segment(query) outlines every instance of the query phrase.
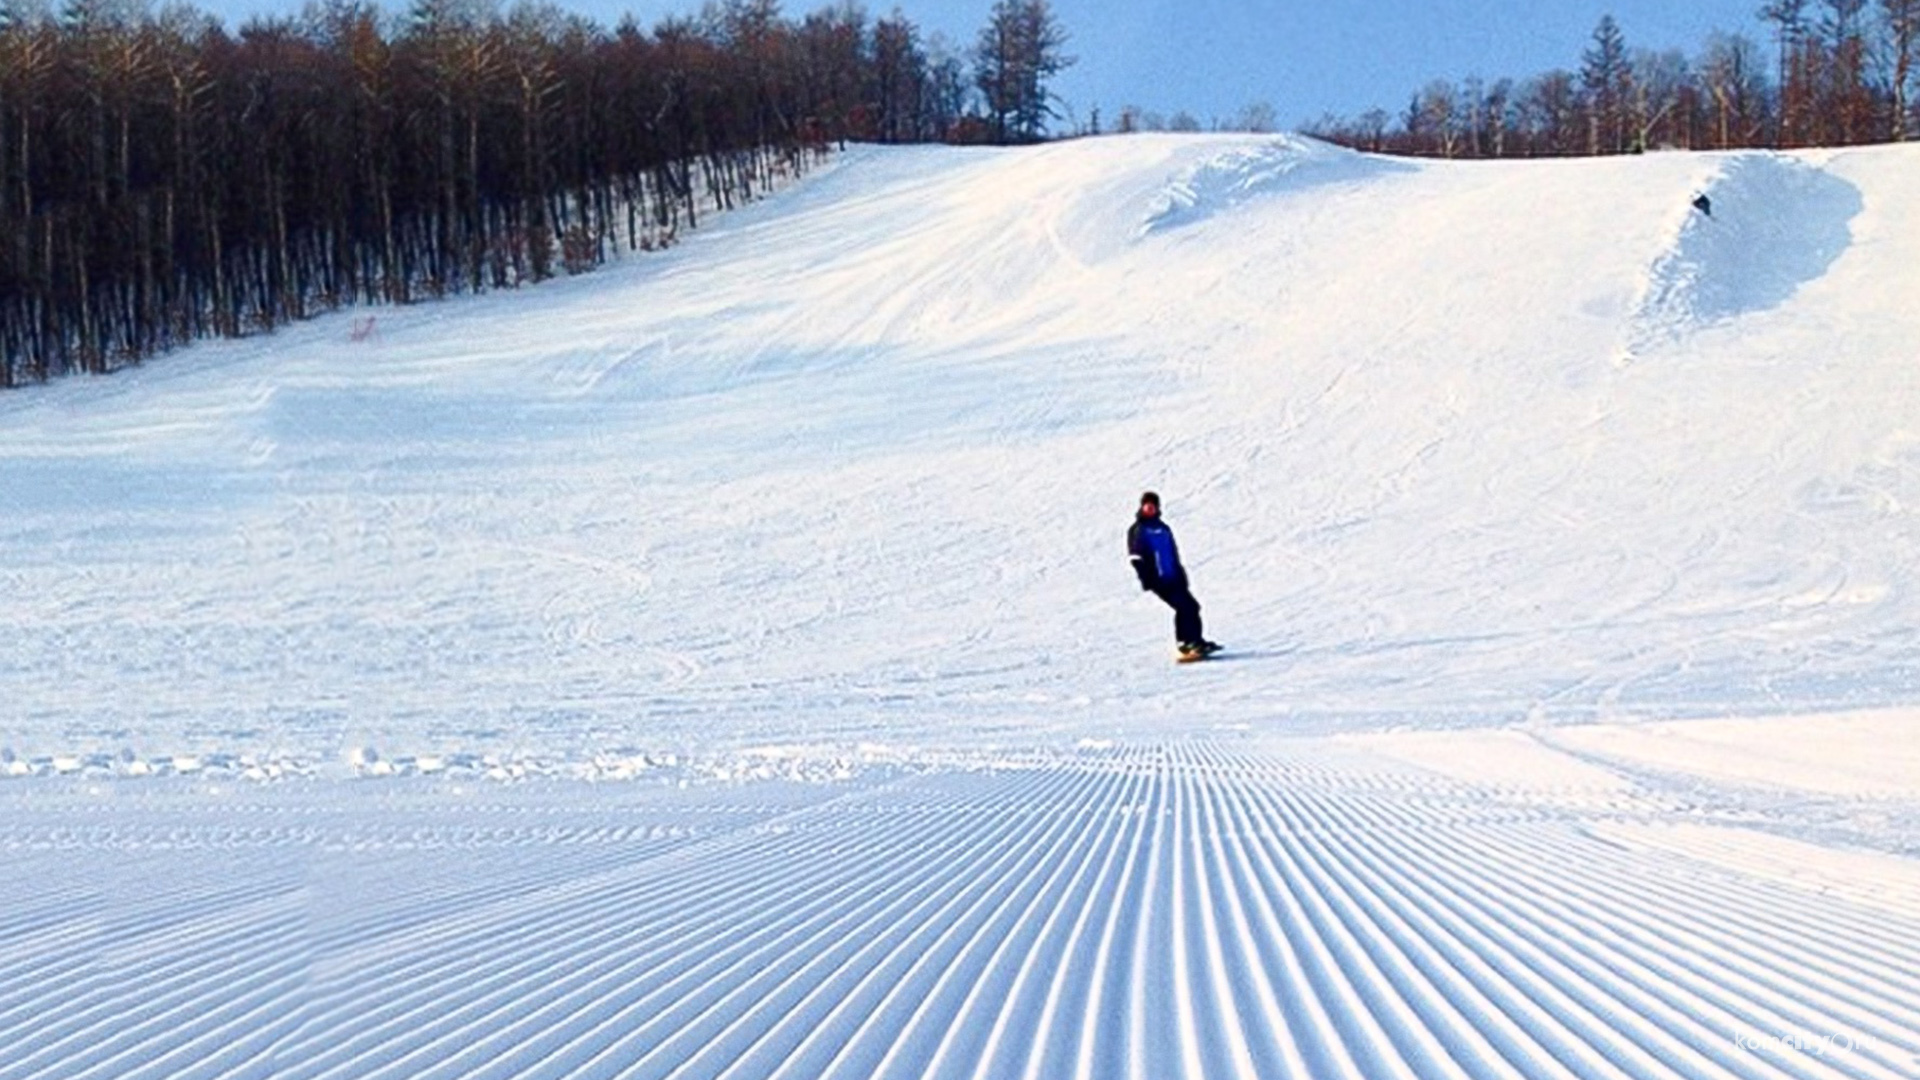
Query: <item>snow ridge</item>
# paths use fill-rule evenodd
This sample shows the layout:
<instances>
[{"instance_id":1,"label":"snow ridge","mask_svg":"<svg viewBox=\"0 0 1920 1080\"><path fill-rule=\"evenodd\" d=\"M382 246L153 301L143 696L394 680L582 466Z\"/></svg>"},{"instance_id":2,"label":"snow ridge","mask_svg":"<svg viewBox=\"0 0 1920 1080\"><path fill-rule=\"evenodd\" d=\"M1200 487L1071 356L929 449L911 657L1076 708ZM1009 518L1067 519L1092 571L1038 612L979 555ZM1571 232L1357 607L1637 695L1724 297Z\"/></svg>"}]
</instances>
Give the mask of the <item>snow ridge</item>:
<instances>
[{"instance_id":1,"label":"snow ridge","mask_svg":"<svg viewBox=\"0 0 1920 1080\"><path fill-rule=\"evenodd\" d=\"M1280 193L1295 192L1323 185L1356 181L1400 168L1387 159L1367 157L1346 149L1283 134L1257 144L1225 150L1182 169L1152 197L1136 235L1143 236L1188 226L1226 212L1239 205Z\"/></svg>"},{"instance_id":2,"label":"snow ridge","mask_svg":"<svg viewBox=\"0 0 1920 1080\"><path fill-rule=\"evenodd\" d=\"M1706 208L1675 209L1682 219L1670 247L1653 262L1635 318L1636 346L1644 348L1782 305L1803 284L1819 279L1852 242L1848 223L1864 208L1860 191L1847 181L1806 161L1772 152L1730 155L1699 189Z\"/></svg>"}]
</instances>

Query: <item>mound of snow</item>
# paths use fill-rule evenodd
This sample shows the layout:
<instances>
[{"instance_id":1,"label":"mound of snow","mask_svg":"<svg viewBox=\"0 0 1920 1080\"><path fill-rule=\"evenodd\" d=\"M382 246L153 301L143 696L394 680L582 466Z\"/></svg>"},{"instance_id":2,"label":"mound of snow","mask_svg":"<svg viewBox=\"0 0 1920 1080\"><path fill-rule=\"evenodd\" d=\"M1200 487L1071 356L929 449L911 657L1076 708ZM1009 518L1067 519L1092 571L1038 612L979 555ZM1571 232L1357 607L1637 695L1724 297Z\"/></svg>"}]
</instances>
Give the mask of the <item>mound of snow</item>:
<instances>
[{"instance_id":1,"label":"mound of snow","mask_svg":"<svg viewBox=\"0 0 1920 1080\"><path fill-rule=\"evenodd\" d=\"M1320 142L1289 136L1280 136L1260 145L1230 147L1181 171L1156 194L1138 231L1141 236L1199 222L1256 198L1328 184L1360 180L1384 172L1410 168L1387 159L1375 158Z\"/></svg>"},{"instance_id":2,"label":"mound of snow","mask_svg":"<svg viewBox=\"0 0 1920 1080\"><path fill-rule=\"evenodd\" d=\"M1653 263L1644 296L1634 317L1636 347L1650 345L1743 316L1779 307L1802 285L1821 277L1851 242L1850 222L1864 208L1860 192L1845 180L1802 159L1769 153L1732 155L1702 189L1711 211L1689 210L1672 243Z\"/></svg>"}]
</instances>

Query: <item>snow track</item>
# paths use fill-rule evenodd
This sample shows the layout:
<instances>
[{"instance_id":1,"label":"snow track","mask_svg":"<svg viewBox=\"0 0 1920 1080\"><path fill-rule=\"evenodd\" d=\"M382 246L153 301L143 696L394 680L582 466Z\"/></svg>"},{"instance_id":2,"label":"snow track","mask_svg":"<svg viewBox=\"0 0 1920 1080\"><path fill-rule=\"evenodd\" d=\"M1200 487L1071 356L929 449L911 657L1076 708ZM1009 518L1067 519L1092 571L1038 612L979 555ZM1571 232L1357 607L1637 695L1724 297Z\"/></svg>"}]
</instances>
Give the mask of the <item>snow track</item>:
<instances>
[{"instance_id":1,"label":"snow track","mask_svg":"<svg viewBox=\"0 0 1920 1080\"><path fill-rule=\"evenodd\" d=\"M1920 923L1597 838L1585 825L1635 814L1634 798L1580 812L1309 745L1276 753L1233 744L1182 743L1091 753L1027 766L940 772L797 792L790 803L679 810L715 827L676 835L644 825L659 807L549 809L534 823L508 808L473 808L478 824L423 824L407 833L419 875L382 900L391 834L312 811L305 831L173 828L166 841L72 832L54 810L31 815L12 837L65 835L92 859L122 848L124 892L7 908L0 950L0 1075L11 1077L1161 1077L1910 1077L1920 1048ZM244 889L195 884L205 839L255 873ZM324 884L345 876L370 884L366 903Z\"/></svg>"}]
</instances>

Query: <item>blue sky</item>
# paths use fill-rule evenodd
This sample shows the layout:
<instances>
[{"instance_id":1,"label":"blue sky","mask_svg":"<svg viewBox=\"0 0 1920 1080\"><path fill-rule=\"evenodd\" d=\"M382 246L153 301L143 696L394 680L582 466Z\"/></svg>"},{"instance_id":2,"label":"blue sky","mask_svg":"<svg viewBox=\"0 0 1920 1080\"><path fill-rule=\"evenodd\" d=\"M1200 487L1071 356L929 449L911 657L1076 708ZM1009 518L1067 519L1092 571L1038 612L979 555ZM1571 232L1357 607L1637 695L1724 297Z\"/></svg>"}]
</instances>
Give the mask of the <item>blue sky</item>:
<instances>
[{"instance_id":1,"label":"blue sky","mask_svg":"<svg viewBox=\"0 0 1920 1080\"><path fill-rule=\"evenodd\" d=\"M1128 103L1165 114L1184 109L1202 120L1233 117L1249 102L1267 101L1287 127L1331 112L1352 117L1376 105L1397 114L1411 94L1434 78L1529 76L1557 67L1575 68L1599 18L1610 11L1621 24L1630 47L1677 48L1694 57L1711 31L1740 32L1768 46L1765 28L1754 15L1762 0L1328 0L1315 4L1269 0L1053 0L1055 11L1072 37L1068 50L1079 62L1053 84L1071 113L1084 118L1094 106L1109 119ZM928 33L940 31L961 47L969 46L988 16L993 0L898 0L901 10ZM612 26L629 10L648 28L663 16L696 12L701 0L558 0L560 5ZM233 21L255 12L296 12L303 0L200 0L200 5ZM825 6L825 0L786 0L782 9L791 17ZM872 0L864 5L875 16L893 10L895 0Z\"/></svg>"}]
</instances>

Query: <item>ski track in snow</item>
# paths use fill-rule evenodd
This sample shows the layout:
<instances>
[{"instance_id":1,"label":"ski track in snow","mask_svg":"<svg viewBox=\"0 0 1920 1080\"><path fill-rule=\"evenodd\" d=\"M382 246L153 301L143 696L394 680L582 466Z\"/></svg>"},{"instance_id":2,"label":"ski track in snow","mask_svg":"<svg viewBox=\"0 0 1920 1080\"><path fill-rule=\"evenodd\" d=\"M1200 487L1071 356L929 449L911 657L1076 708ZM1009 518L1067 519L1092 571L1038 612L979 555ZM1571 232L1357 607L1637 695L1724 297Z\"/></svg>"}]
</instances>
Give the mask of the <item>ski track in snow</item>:
<instances>
[{"instance_id":1,"label":"ski track in snow","mask_svg":"<svg viewBox=\"0 0 1920 1080\"><path fill-rule=\"evenodd\" d=\"M0 1078L804 1077L1905 1078L1920 1076L1919 764L1909 747L1919 678L1920 439L1912 282L1920 245L1913 148L1516 163L1383 162L1293 138L1131 136L1007 151L860 148L777 197L718 218L671 250L521 292L378 312L378 337L352 343L340 318L186 351L132 371L0 396ZM1136 492L1163 492L1224 659L1175 668L1163 609L1135 589L1118 546Z\"/></svg>"},{"instance_id":2,"label":"ski track in snow","mask_svg":"<svg viewBox=\"0 0 1920 1080\"><path fill-rule=\"evenodd\" d=\"M698 796L644 788L598 803L570 789L516 802L359 819L306 793L261 800L216 822L192 799L147 832L102 826L98 809L45 806L13 819L4 920L0 919L0 1072L10 1077L1163 1077L1906 1077L1920 1052L1920 922L1595 838L1586 823L1652 813L1631 791L1584 810L1517 798L1349 754L1190 742L1069 756L1043 765L925 773L807 789L759 806L752 786ZM108 887L37 893L55 858L115 861ZM1820 1054L1768 1047L1766 1039L1841 1039Z\"/></svg>"}]
</instances>

